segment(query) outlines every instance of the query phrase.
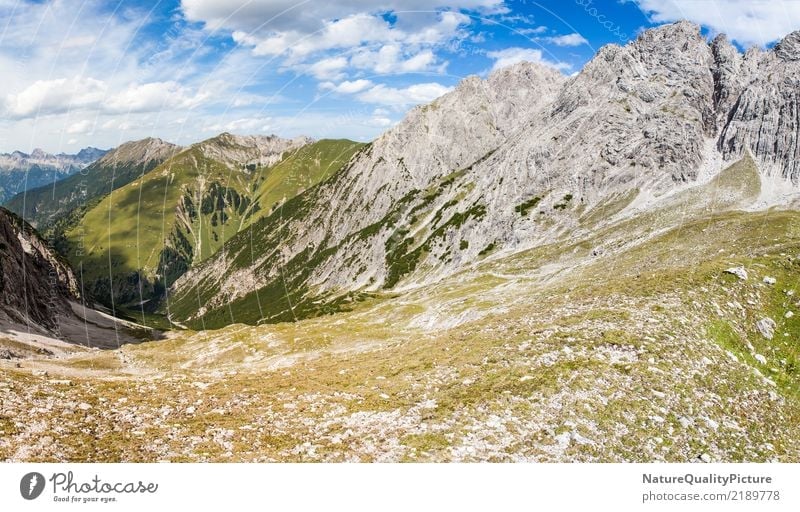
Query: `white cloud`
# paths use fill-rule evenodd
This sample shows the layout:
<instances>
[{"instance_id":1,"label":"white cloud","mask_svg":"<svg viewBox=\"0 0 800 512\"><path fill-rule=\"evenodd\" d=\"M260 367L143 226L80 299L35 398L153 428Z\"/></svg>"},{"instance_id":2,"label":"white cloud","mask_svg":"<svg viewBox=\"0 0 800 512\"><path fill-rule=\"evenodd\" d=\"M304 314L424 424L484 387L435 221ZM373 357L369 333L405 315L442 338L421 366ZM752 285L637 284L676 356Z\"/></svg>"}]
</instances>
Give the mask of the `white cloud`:
<instances>
[{"instance_id":1,"label":"white cloud","mask_svg":"<svg viewBox=\"0 0 800 512\"><path fill-rule=\"evenodd\" d=\"M537 35L545 33L549 28L545 26L536 26L538 27L526 28L519 28L515 30L520 33L524 35Z\"/></svg>"},{"instance_id":2,"label":"white cloud","mask_svg":"<svg viewBox=\"0 0 800 512\"><path fill-rule=\"evenodd\" d=\"M390 118L381 116L375 116L367 122L368 125L378 127L383 127L383 128L391 126L393 122Z\"/></svg>"},{"instance_id":3,"label":"white cloud","mask_svg":"<svg viewBox=\"0 0 800 512\"><path fill-rule=\"evenodd\" d=\"M284 55L294 62L317 52L336 49L353 49L365 45L405 44L410 45L436 45L457 37L467 37L467 33L460 29L472 22L468 16L455 12L427 13L416 14L425 21L416 20L404 23L400 21L412 14L398 14L398 20L394 25L381 16L364 12L329 20L323 20L320 29L313 31L304 31L294 26L281 31L253 32L242 30L233 30L232 37L238 44L251 48L255 56L271 56Z\"/></svg>"},{"instance_id":4,"label":"white cloud","mask_svg":"<svg viewBox=\"0 0 800 512\"><path fill-rule=\"evenodd\" d=\"M443 71L447 63L437 65L437 58L430 48L408 56L403 55L400 45L383 45L377 52L365 49L358 52L351 58L351 65L360 69L368 69L380 74L405 73L427 71Z\"/></svg>"},{"instance_id":5,"label":"white cloud","mask_svg":"<svg viewBox=\"0 0 800 512\"><path fill-rule=\"evenodd\" d=\"M67 128L66 132L69 134L81 134L88 133L94 127L94 123L88 120L83 120L72 124Z\"/></svg>"},{"instance_id":6,"label":"white cloud","mask_svg":"<svg viewBox=\"0 0 800 512\"><path fill-rule=\"evenodd\" d=\"M568 46L566 47L579 46L584 44L588 44L588 41L581 35L577 33L572 33L566 35L556 36L544 38L545 40L558 46Z\"/></svg>"},{"instance_id":7,"label":"white cloud","mask_svg":"<svg viewBox=\"0 0 800 512\"><path fill-rule=\"evenodd\" d=\"M229 132L246 133L251 133L255 131L265 132L270 130L269 117L265 118L243 118L230 121L226 123L217 123L204 127L204 131L217 133L225 131Z\"/></svg>"},{"instance_id":8,"label":"white cloud","mask_svg":"<svg viewBox=\"0 0 800 512\"><path fill-rule=\"evenodd\" d=\"M635 0L641 9L646 12L651 21L660 23L686 19L707 27L716 33L726 33L728 37L744 45L757 45L762 46L775 41L800 27L800 2L793 1L759 0L717 0L710 2L691 0Z\"/></svg>"},{"instance_id":9,"label":"white cloud","mask_svg":"<svg viewBox=\"0 0 800 512\"><path fill-rule=\"evenodd\" d=\"M133 84L113 94L109 94L110 87L106 82L88 77L75 77L70 79L64 78L37 81L18 93L7 95L4 104L5 115L15 119L31 118L80 111L92 111L100 113L150 112L172 109L189 109L195 107L208 97L206 93L195 93L174 81Z\"/></svg>"},{"instance_id":10,"label":"white cloud","mask_svg":"<svg viewBox=\"0 0 800 512\"><path fill-rule=\"evenodd\" d=\"M71 79L61 78L53 80L38 80L20 92L7 95L4 104L4 109L7 116L18 119L43 115L56 114L99 105L105 95L107 88L106 84L102 81L91 78L75 77Z\"/></svg>"},{"instance_id":11,"label":"white cloud","mask_svg":"<svg viewBox=\"0 0 800 512\"><path fill-rule=\"evenodd\" d=\"M322 29L327 20L341 20L355 14L368 13L376 14L399 11L398 16L415 12L447 9L457 11L462 9L479 11L483 13L497 12L503 9L503 0L328 0L324 2L318 2L291 0L253 0L246 2L232 2L228 0L181 0L181 7L187 19L203 23L211 30L223 28L248 33L277 33L294 31L305 34L310 34Z\"/></svg>"},{"instance_id":12,"label":"white cloud","mask_svg":"<svg viewBox=\"0 0 800 512\"><path fill-rule=\"evenodd\" d=\"M343 75L343 71L348 65L347 58L339 56L340 57L332 57L320 60L309 67L309 72L318 79L325 80L340 79Z\"/></svg>"},{"instance_id":13,"label":"white cloud","mask_svg":"<svg viewBox=\"0 0 800 512\"><path fill-rule=\"evenodd\" d=\"M405 106L429 102L449 92L452 88L435 82L433 83L426 83L416 84L403 88L395 88L380 84L358 95L358 97L362 102L398 106Z\"/></svg>"},{"instance_id":14,"label":"white cloud","mask_svg":"<svg viewBox=\"0 0 800 512\"><path fill-rule=\"evenodd\" d=\"M344 81L337 85L332 82L324 82L320 84L320 89L327 90L342 94L354 94L362 91L372 86L374 82L364 79L359 79L352 81Z\"/></svg>"},{"instance_id":15,"label":"white cloud","mask_svg":"<svg viewBox=\"0 0 800 512\"><path fill-rule=\"evenodd\" d=\"M78 35L80 36L71 37L64 40L61 44L61 49L66 49L79 48L94 45L97 39L94 35Z\"/></svg>"},{"instance_id":16,"label":"white cloud","mask_svg":"<svg viewBox=\"0 0 800 512\"><path fill-rule=\"evenodd\" d=\"M132 85L113 96L104 102L103 110L110 112L155 112L163 110L182 109L192 109L207 99L207 95L203 93L194 93L187 88L173 81L166 81Z\"/></svg>"},{"instance_id":17,"label":"white cloud","mask_svg":"<svg viewBox=\"0 0 800 512\"><path fill-rule=\"evenodd\" d=\"M542 64L560 70L569 68L569 64L558 62L553 62L545 59L541 50L528 48L512 47L503 50L488 52L487 56L495 61L493 66L492 71L519 63L524 61Z\"/></svg>"}]
</instances>

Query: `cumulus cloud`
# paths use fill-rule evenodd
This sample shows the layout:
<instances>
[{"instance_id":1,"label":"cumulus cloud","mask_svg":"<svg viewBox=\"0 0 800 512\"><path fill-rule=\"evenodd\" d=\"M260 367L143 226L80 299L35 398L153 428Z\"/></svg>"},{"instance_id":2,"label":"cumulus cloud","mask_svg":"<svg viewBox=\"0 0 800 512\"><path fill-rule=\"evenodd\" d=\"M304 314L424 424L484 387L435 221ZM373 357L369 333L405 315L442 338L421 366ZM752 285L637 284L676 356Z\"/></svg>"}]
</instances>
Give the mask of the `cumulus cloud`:
<instances>
[{"instance_id":1,"label":"cumulus cloud","mask_svg":"<svg viewBox=\"0 0 800 512\"><path fill-rule=\"evenodd\" d=\"M324 82L320 84L320 88L324 90L329 90L336 93L345 94L354 94L362 91L372 86L374 82L364 79L360 79L352 81L344 81L337 85L332 82Z\"/></svg>"},{"instance_id":2,"label":"cumulus cloud","mask_svg":"<svg viewBox=\"0 0 800 512\"><path fill-rule=\"evenodd\" d=\"M716 33L726 33L729 38L745 46L753 45L764 46L777 40L800 27L800 9L795 1L757 0L716 0L712 2L703 2L695 0L634 0L653 22L660 23L686 19L707 27Z\"/></svg>"},{"instance_id":3,"label":"cumulus cloud","mask_svg":"<svg viewBox=\"0 0 800 512\"><path fill-rule=\"evenodd\" d=\"M376 51L365 49L357 52L351 59L352 66L361 69L368 69L380 74L404 73L428 71L443 71L447 64L439 62L432 50L428 49L409 55L404 55L400 45L392 45L385 45Z\"/></svg>"},{"instance_id":4,"label":"cumulus cloud","mask_svg":"<svg viewBox=\"0 0 800 512\"><path fill-rule=\"evenodd\" d=\"M106 82L89 77L75 77L70 79L64 78L37 81L18 93L7 95L3 105L6 116L16 119L20 119L59 114L75 111L94 111L98 113L152 112L168 109L189 109L199 105L208 95L204 93L194 93L187 88L173 81L133 84L117 92L110 93L110 87Z\"/></svg>"},{"instance_id":5,"label":"cumulus cloud","mask_svg":"<svg viewBox=\"0 0 800 512\"><path fill-rule=\"evenodd\" d=\"M195 93L174 81L167 81L132 85L104 101L103 110L110 112L154 112L173 109L191 109L202 103L207 97L208 93Z\"/></svg>"},{"instance_id":6,"label":"cumulus cloud","mask_svg":"<svg viewBox=\"0 0 800 512\"><path fill-rule=\"evenodd\" d=\"M397 23L391 23L378 14L371 14L363 12L345 17L322 21L321 27L314 31L303 31L295 27L277 31L248 32L243 30L233 30L232 37L238 44L251 48L255 56L273 56L282 55L293 61L298 61L313 53L330 50L345 50L357 48L361 46L394 44L417 45L435 45L449 40L455 37L464 37L468 35L460 28L472 22L468 16L457 12L424 13L423 21L416 20L412 23L401 23L399 20L410 15L398 15Z\"/></svg>"},{"instance_id":7,"label":"cumulus cloud","mask_svg":"<svg viewBox=\"0 0 800 512\"><path fill-rule=\"evenodd\" d=\"M541 50L528 48L512 47L503 50L488 52L487 56L495 61L493 66L492 71L519 63L524 61L538 63L561 70L570 68L569 64L558 62L553 62L544 58Z\"/></svg>"},{"instance_id":8,"label":"cumulus cloud","mask_svg":"<svg viewBox=\"0 0 800 512\"><path fill-rule=\"evenodd\" d=\"M309 67L309 72L318 79L325 80L337 79L343 77L343 71L348 65L347 58L339 56L340 57L330 57L316 62Z\"/></svg>"},{"instance_id":9,"label":"cumulus cloud","mask_svg":"<svg viewBox=\"0 0 800 512\"><path fill-rule=\"evenodd\" d=\"M51 80L38 80L20 92L7 95L4 104L5 115L16 119L67 112L73 110L96 106L100 104L107 90L106 84L102 81L91 78L75 77L70 79L62 78Z\"/></svg>"},{"instance_id":10,"label":"cumulus cloud","mask_svg":"<svg viewBox=\"0 0 800 512\"><path fill-rule=\"evenodd\" d=\"M572 33L565 35L548 37L543 39L548 42L549 42L558 46L567 47L579 46L584 44L588 44L588 41L581 35L577 33Z\"/></svg>"},{"instance_id":11,"label":"cumulus cloud","mask_svg":"<svg viewBox=\"0 0 800 512\"><path fill-rule=\"evenodd\" d=\"M359 99L364 102L396 106L405 106L430 102L453 89L438 83L433 82L416 84L403 88L394 88L381 83L358 95Z\"/></svg>"}]
</instances>

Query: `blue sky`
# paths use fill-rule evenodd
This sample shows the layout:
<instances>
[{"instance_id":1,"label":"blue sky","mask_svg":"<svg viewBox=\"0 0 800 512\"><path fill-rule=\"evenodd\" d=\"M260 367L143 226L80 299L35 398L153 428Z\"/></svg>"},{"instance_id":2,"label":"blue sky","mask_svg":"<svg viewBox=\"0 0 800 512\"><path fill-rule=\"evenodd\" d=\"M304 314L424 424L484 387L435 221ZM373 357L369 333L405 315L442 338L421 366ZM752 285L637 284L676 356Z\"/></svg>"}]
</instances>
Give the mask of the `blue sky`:
<instances>
[{"instance_id":1,"label":"blue sky","mask_svg":"<svg viewBox=\"0 0 800 512\"><path fill-rule=\"evenodd\" d=\"M87 145L109 148L128 140L154 136L185 145L225 131L243 134L309 135L316 138L337 137L370 140L397 123L408 109L447 92L468 74L486 75L497 68L523 60L537 61L568 74L577 73L599 48L608 43L624 44L646 28L684 18L700 24L708 37L723 31L741 47L766 46L800 26L800 2L725 0L339 0L315 1L281 0L172 0L154 1L62 0L50 1L0 0L0 151L43 149L54 152L74 152Z\"/></svg>"}]
</instances>

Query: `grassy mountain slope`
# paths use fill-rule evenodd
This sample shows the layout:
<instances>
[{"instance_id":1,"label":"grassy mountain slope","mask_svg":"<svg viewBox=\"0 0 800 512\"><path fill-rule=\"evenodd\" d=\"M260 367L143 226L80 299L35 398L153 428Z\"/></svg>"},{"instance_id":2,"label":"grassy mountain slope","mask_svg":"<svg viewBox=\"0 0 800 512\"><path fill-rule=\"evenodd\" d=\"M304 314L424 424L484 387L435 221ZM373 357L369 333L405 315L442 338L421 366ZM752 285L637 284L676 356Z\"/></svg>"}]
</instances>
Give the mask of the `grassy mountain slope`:
<instances>
[{"instance_id":1,"label":"grassy mountain slope","mask_svg":"<svg viewBox=\"0 0 800 512\"><path fill-rule=\"evenodd\" d=\"M72 264L82 269L84 282L94 297L105 303L126 304L158 297L162 290L193 265L214 253L243 226L265 214L263 201L292 195L326 177L346 162L359 145L350 141L321 141L287 152L284 159L274 165L242 164L230 165L207 156L220 148L226 151L245 151L226 138L216 138L191 147L140 178L114 191L87 212L78 224L66 233L73 255Z\"/></svg>"},{"instance_id":2,"label":"grassy mountain slope","mask_svg":"<svg viewBox=\"0 0 800 512\"><path fill-rule=\"evenodd\" d=\"M173 333L169 340L122 348L122 358L110 353L81 353L63 360L40 359L4 373L11 386L6 408L15 414L0 419L7 434L0 442L0 460L345 461L694 461L701 457L716 461L798 461L800 428L800 277L800 213L792 211L745 212L708 202L690 203L696 189L675 195L660 211L665 215L637 221L624 214L608 215L597 223L598 230L511 255L498 254L436 284L382 299L372 299L356 304L353 311L289 323L255 326L233 325L218 331ZM42 443L38 425L26 417L52 395L66 398L37 418L56 437L52 443ZM746 183L749 165L737 165L704 190L719 190L720 183ZM92 415L61 415L70 403L85 402L95 407ZM681 204L686 218L672 227L655 223ZM772 338L765 337L756 326L764 317L775 321ZM71 378L71 388L37 374L36 369ZM750 274L745 281L725 271L740 265ZM98 403L98 396L116 403L115 413Z\"/></svg>"},{"instance_id":3,"label":"grassy mountain slope","mask_svg":"<svg viewBox=\"0 0 800 512\"><path fill-rule=\"evenodd\" d=\"M17 195L8 201L6 207L22 216L40 229L45 229L63 220L63 216L77 208L87 210L100 199L115 189L121 187L148 172L179 151L180 147L157 139L149 138L126 143L107 153L101 158L78 173L55 183L39 187Z\"/></svg>"}]
</instances>

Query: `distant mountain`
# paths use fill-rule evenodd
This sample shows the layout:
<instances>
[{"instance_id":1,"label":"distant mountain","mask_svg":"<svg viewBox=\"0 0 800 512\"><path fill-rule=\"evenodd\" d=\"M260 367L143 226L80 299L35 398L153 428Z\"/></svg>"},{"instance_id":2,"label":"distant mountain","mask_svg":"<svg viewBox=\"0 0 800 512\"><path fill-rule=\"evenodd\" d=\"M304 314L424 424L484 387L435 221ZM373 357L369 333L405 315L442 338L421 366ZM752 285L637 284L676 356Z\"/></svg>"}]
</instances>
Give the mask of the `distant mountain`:
<instances>
[{"instance_id":1,"label":"distant mountain","mask_svg":"<svg viewBox=\"0 0 800 512\"><path fill-rule=\"evenodd\" d=\"M60 153L55 155L36 149L30 154L15 151L9 154L0 154L0 203L4 203L8 199L14 195L49 183L51 184L84 168L104 155L106 151L95 148L89 147L74 155Z\"/></svg>"},{"instance_id":2,"label":"distant mountain","mask_svg":"<svg viewBox=\"0 0 800 512\"><path fill-rule=\"evenodd\" d=\"M215 253L227 239L304 190L329 177L341 168L362 145L348 140L325 140L314 142L307 138L283 139L273 136L238 136L225 133L193 145L126 185L115 190L91 207L65 230L66 251L74 266L81 269L86 291L107 306L139 304L161 296L163 290L194 265Z\"/></svg>"},{"instance_id":3,"label":"distant mountain","mask_svg":"<svg viewBox=\"0 0 800 512\"><path fill-rule=\"evenodd\" d=\"M756 184L747 173L732 173L748 190L714 198L721 204L748 204L751 209L797 201L800 112L797 108L800 70L800 32L794 32L769 51L752 49L742 56L722 36L709 43L694 24L682 22L649 30L627 46L607 45L573 78L537 64L523 63L495 72L485 80L470 76L449 94L411 111L404 121L380 137L333 178L291 200L279 210L231 238L219 252L184 275L170 290L170 311L177 320L208 328L236 322L283 321L321 314L360 293L397 292L428 285L488 258L552 244L598 225L622 211L647 211L658 199L709 180L723 168L752 154L753 164L735 168L756 169ZM701 213L710 199L705 197L689 203L677 203L660 218L661 229Z\"/></svg>"},{"instance_id":4,"label":"distant mountain","mask_svg":"<svg viewBox=\"0 0 800 512\"><path fill-rule=\"evenodd\" d=\"M59 181L36 188L29 188L27 192L16 195L5 204L6 208L15 212L41 230L50 227L53 223L64 220L65 215L77 208L85 210L115 189L125 185L138 178L180 151L180 147L156 138L148 138L138 141L128 142L112 150L102 153L101 157L80 172ZM99 150L82 150L88 151L92 157Z\"/></svg>"}]
</instances>

